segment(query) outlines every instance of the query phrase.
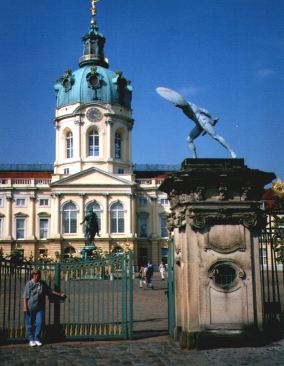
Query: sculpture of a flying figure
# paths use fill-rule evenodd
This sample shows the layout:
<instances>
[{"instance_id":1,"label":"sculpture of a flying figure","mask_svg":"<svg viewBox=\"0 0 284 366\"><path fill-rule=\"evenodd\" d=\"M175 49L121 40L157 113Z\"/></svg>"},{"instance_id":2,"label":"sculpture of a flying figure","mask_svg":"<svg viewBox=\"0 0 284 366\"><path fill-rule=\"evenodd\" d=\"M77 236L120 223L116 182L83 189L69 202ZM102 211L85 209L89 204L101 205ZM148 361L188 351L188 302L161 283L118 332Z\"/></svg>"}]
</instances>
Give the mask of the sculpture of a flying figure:
<instances>
[{"instance_id":1,"label":"sculpture of a flying figure","mask_svg":"<svg viewBox=\"0 0 284 366\"><path fill-rule=\"evenodd\" d=\"M217 141L230 152L232 158L236 158L236 154L231 148L225 140L225 139L216 133L213 127L217 122L220 118L215 118L205 109L201 108L196 105L185 100L180 94L175 91L168 88L162 87L158 87L156 90L158 94L175 105L176 107L181 108L184 114L193 121L196 125L189 134L187 138L190 150L192 151L193 158L197 158L195 143L194 145L193 141L201 134L207 134Z\"/></svg>"}]
</instances>

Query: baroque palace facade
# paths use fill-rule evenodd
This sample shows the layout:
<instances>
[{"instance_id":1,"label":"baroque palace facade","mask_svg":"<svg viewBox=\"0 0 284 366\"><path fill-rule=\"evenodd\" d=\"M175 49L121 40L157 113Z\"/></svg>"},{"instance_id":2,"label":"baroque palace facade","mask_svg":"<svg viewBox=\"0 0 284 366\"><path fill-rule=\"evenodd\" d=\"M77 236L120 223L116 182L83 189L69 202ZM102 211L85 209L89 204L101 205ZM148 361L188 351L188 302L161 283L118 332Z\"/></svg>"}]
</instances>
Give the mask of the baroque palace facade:
<instances>
[{"instance_id":1,"label":"baroque palace facade","mask_svg":"<svg viewBox=\"0 0 284 366\"><path fill-rule=\"evenodd\" d=\"M6 255L15 249L21 250L25 257L37 258L44 254L54 258L59 255L78 254L84 245L84 229L81 223L87 211L91 209L98 215L101 236L96 238L96 245L107 253L117 250L134 250L137 265L150 258L156 264L167 257L167 239L166 219L170 209L166 194L159 192L158 187L166 175L177 167L165 166L135 166L132 162L131 134L134 122L132 118L131 102L132 90L131 83L123 76L122 72L114 72L109 69L108 61L104 56L104 47L105 39L92 19L89 32L83 36L84 52L79 61L79 67L76 71L67 70L55 85L57 103L54 123L56 131L56 156L54 165L16 165L0 164L0 247Z\"/></svg>"}]
</instances>

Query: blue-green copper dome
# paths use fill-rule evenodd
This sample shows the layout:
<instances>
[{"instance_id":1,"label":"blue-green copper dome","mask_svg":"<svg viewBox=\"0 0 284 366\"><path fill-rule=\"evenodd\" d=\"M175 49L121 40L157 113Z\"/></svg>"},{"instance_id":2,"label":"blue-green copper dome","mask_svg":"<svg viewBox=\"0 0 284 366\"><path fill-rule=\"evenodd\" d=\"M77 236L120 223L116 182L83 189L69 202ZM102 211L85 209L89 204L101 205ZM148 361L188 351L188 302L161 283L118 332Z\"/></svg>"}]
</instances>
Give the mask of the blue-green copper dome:
<instances>
[{"instance_id":1,"label":"blue-green copper dome","mask_svg":"<svg viewBox=\"0 0 284 366\"><path fill-rule=\"evenodd\" d=\"M108 62L104 56L104 47L105 39L102 34L98 32L97 26L91 25L90 31L83 36L84 50L84 55L80 58L79 69L75 71L67 70L63 76L57 80L55 87L57 98L57 107L59 108L66 105L76 103L89 103L93 101L109 104L118 104L131 110L131 105L132 87L130 81L123 77L122 72L114 72L108 69Z\"/></svg>"}]
</instances>

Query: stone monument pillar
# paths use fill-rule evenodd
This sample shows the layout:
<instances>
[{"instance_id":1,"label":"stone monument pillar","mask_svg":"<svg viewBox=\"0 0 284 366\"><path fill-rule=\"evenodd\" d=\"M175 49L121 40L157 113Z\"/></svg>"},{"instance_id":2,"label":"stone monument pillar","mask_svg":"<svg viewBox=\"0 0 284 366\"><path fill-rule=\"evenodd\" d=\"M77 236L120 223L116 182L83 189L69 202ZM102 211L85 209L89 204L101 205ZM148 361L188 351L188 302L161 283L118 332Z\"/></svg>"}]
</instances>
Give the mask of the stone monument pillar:
<instances>
[{"instance_id":1,"label":"stone monument pillar","mask_svg":"<svg viewBox=\"0 0 284 366\"><path fill-rule=\"evenodd\" d=\"M180 171L168 177L159 188L168 194L172 211L168 223L169 229L174 235L175 310L175 336L184 347L196 346L196 341L201 334L239 333L246 329L262 330L262 305L260 275L258 238L259 229L265 225L265 216L260 206L263 187L275 178L275 174L247 168L243 159L185 159Z\"/></svg>"}]
</instances>

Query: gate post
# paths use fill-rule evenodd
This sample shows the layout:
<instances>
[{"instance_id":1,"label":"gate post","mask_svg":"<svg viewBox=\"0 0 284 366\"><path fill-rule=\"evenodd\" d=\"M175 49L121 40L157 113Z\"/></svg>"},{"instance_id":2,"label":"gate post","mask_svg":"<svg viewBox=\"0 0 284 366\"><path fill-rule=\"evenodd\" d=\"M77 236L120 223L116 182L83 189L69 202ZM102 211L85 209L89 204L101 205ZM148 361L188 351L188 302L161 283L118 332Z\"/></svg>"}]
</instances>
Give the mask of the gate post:
<instances>
[{"instance_id":1,"label":"gate post","mask_svg":"<svg viewBox=\"0 0 284 366\"><path fill-rule=\"evenodd\" d=\"M173 259L175 310L175 320L169 319L170 330L174 326L174 335L183 347L193 348L206 337L206 343L209 338L227 341L237 333L239 340L244 334L243 329L258 331L262 329L262 307L258 241L258 231L265 223L265 216L260 207L260 203L263 187L274 179L276 175L245 167L243 159L186 159L183 163L180 171L166 178L158 189L168 194L172 211L167 225L174 234ZM171 293L169 286L169 301Z\"/></svg>"}]
</instances>

